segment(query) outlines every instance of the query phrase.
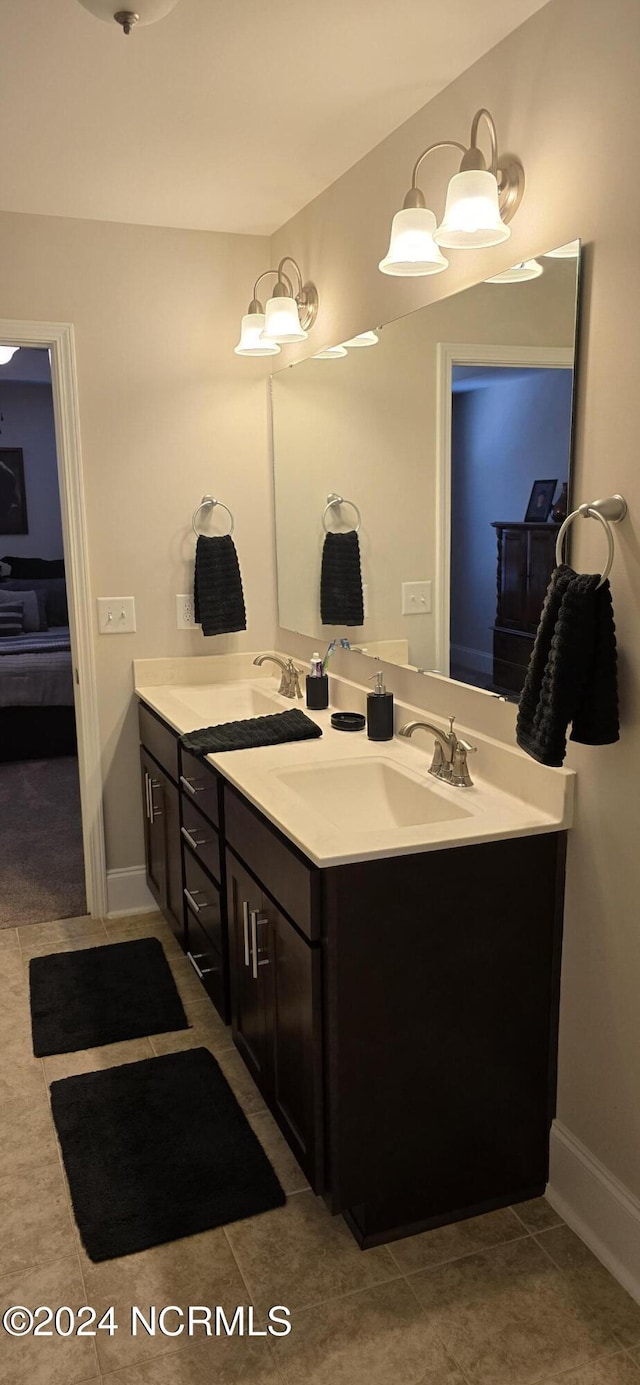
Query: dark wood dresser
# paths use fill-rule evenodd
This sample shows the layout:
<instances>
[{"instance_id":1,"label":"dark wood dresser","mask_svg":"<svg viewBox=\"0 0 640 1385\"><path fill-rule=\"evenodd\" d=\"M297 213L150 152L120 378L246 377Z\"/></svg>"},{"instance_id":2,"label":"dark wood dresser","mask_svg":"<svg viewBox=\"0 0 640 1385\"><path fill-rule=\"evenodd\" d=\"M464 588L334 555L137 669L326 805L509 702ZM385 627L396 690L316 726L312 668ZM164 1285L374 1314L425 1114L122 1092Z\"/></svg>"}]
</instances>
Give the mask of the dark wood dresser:
<instances>
[{"instance_id":1,"label":"dark wood dresser","mask_svg":"<svg viewBox=\"0 0 640 1385\"><path fill-rule=\"evenodd\" d=\"M558 527L555 523L494 522L497 539L497 593L496 620L493 629L493 690L513 695L521 693L549 580L555 564L555 549Z\"/></svg>"}]
</instances>

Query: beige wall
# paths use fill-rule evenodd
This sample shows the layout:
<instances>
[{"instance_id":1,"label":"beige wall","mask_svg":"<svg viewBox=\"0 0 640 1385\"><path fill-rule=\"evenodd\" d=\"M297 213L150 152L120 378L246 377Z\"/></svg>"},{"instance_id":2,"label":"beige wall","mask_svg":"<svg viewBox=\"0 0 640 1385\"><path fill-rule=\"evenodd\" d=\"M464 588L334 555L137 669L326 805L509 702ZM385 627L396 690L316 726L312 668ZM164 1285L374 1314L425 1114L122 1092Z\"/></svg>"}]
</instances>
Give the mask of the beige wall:
<instances>
[{"instance_id":1,"label":"beige wall","mask_svg":"<svg viewBox=\"0 0 640 1385\"><path fill-rule=\"evenodd\" d=\"M640 7L635 0L555 0L479 62L296 217L275 238L275 252L295 254L320 289L321 303L313 350L395 317L479 276L477 256L451 252L452 269L434 279L406 283L381 276L376 267L387 245L390 219L408 187L413 160L424 146L444 136L466 140L473 110L486 103L496 116L501 144L521 155L527 172L527 197L514 223L510 244L482 253L482 275L579 234L586 242L578 390L576 496L583 500L620 490L629 500L630 516L618 533L612 583L619 640L623 724L620 744L600 750L571 746L566 763L579 771L577 822L570 839L563 979L559 1103L560 1120L636 1194L640 1194L640 865L637 801L640 778L640 546L639 396L640 182L624 173L635 168L640 77ZM512 738L514 710L484 695L439 680L390 670L388 684L436 712L457 711L463 720ZM602 539L595 525L580 523L573 552L579 566L595 569L603 557ZM451 157L444 151L426 164L425 186L440 214ZM282 643L305 653L310 641L281 634ZM367 660L345 655L342 660L367 670Z\"/></svg>"},{"instance_id":2,"label":"beige wall","mask_svg":"<svg viewBox=\"0 0 640 1385\"><path fill-rule=\"evenodd\" d=\"M95 638L103 766L108 868L139 866L143 858L136 719L132 698L132 658L225 651L270 645L274 621L272 507L264 373L259 364L235 357L232 350L255 276L267 261L266 242L253 238L4 214L0 216L0 317L74 323L75 330L92 595L132 595L136 599L137 634ZM249 627L246 633L205 640L199 631L181 632L176 629L175 594L191 590L194 543L191 514L205 492L214 493L232 508L236 521L235 535L244 581Z\"/></svg>"}]
</instances>

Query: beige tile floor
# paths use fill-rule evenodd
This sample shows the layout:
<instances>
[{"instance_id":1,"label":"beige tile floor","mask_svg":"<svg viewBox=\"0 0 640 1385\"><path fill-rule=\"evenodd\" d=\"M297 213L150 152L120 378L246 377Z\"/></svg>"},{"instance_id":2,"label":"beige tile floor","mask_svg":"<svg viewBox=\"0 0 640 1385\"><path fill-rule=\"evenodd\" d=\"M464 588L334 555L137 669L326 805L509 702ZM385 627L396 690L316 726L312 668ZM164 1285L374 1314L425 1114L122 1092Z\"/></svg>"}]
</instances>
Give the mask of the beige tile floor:
<instances>
[{"instance_id":1,"label":"beige tile floor","mask_svg":"<svg viewBox=\"0 0 640 1385\"><path fill-rule=\"evenodd\" d=\"M7 1385L175 1385L534 1385L640 1385L640 1309L542 1199L361 1253L341 1219L332 1218L310 1189L237 1055L225 1030L162 919L148 917L102 923L84 919L0 930L0 1317L8 1306L115 1306L119 1330L113 1337L13 1339L0 1329L0 1380ZM77 1236L48 1103L48 1082L71 1074L203 1044L216 1055L289 1194L284 1208L117 1261L91 1264ZM32 1055L28 1003L28 961L31 956L153 934L162 939L192 1026L190 1030L39 1061ZM266 1308L277 1303L291 1308L293 1331L287 1339L131 1337L127 1314L134 1303L145 1309L167 1305L255 1305L257 1327Z\"/></svg>"}]
</instances>

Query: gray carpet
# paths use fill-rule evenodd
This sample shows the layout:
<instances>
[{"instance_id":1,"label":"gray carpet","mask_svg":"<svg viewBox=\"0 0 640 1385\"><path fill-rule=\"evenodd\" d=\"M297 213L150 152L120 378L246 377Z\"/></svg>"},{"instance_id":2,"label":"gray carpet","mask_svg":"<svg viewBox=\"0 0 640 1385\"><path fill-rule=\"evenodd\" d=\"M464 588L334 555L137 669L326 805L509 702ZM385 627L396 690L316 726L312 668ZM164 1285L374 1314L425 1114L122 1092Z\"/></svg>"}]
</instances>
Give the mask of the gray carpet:
<instances>
[{"instance_id":1,"label":"gray carpet","mask_svg":"<svg viewBox=\"0 0 640 1385\"><path fill-rule=\"evenodd\" d=\"M0 928L85 915L86 907L78 770L78 762L74 756L46 760L22 761L0 765Z\"/></svg>"}]
</instances>

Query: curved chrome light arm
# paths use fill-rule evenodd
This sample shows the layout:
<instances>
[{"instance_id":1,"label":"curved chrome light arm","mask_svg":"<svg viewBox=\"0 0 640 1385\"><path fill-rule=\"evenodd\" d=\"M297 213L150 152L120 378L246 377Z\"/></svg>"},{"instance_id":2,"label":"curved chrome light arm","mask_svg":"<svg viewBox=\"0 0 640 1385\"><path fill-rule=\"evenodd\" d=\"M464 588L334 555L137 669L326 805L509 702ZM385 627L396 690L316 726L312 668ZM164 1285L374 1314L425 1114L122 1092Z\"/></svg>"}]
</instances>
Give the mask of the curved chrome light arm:
<instances>
[{"instance_id":1,"label":"curved chrome light arm","mask_svg":"<svg viewBox=\"0 0 640 1385\"><path fill-rule=\"evenodd\" d=\"M299 287L299 292L302 292L304 286L301 272L297 261L289 255L285 255L279 263L277 272L278 278L288 284L290 290L291 296L294 296L291 282L283 272L283 265L288 262L294 266L298 277Z\"/></svg>"},{"instance_id":2,"label":"curved chrome light arm","mask_svg":"<svg viewBox=\"0 0 640 1385\"><path fill-rule=\"evenodd\" d=\"M263 313L264 309L262 303L257 297L257 290L262 280L271 275L276 275L279 281L283 281L288 285L291 296L293 296L293 287L287 276L281 273L281 265L276 269L270 269L259 275L254 284L252 299L248 309L248 314L259 313Z\"/></svg>"},{"instance_id":3,"label":"curved chrome light arm","mask_svg":"<svg viewBox=\"0 0 640 1385\"><path fill-rule=\"evenodd\" d=\"M480 121L484 118L488 128L491 147L491 157L488 170L496 177L498 170L498 156L497 133L495 123L491 114L486 108L480 108L475 114L472 121L469 150L465 151L465 156L472 154L481 154L478 144L478 132ZM463 167L477 167L476 162L466 164L463 158ZM482 167L486 167L485 157L481 155L482 159Z\"/></svg>"},{"instance_id":4,"label":"curved chrome light arm","mask_svg":"<svg viewBox=\"0 0 640 1385\"><path fill-rule=\"evenodd\" d=\"M417 187L417 176L422 163L430 153L443 148L455 148L465 154L467 149L460 143L456 141L445 140L434 143L425 149L417 159L413 169L411 187L404 200L403 205L405 209L412 207L426 208L426 203L423 192Z\"/></svg>"}]
</instances>

